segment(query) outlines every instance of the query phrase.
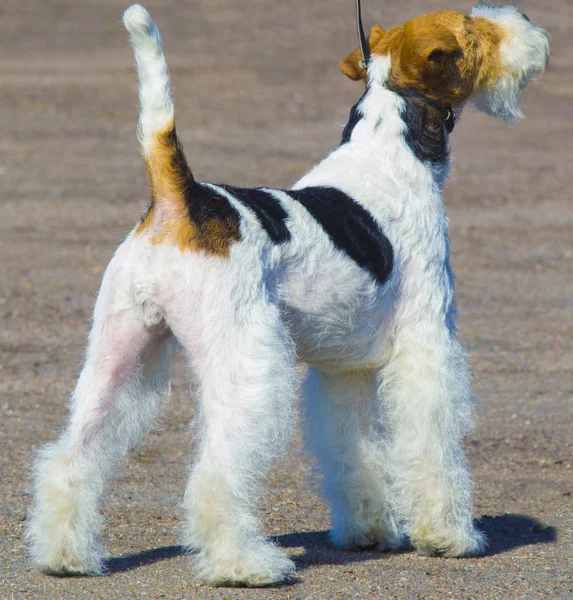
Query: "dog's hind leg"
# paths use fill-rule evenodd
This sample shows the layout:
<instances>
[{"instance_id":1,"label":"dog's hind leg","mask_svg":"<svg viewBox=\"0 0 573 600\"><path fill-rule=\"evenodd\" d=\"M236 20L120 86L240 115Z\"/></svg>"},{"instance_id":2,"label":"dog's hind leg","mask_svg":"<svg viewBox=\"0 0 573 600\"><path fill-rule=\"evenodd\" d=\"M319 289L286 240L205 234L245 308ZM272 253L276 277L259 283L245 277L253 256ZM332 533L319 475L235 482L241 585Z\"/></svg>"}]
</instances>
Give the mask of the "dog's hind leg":
<instances>
[{"instance_id":1,"label":"dog's hind leg","mask_svg":"<svg viewBox=\"0 0 573 600\"><path fill-rule=\"evenodd\" d=\"M432 322L423 327L404 328L395 339L395 354L381 373L381 391L387 410L391 434L390 466L393 477L397 511L404 520L412 543L420 554L440 554L451 557L480 554L485 546L483 535L474 528L470 476L464 457L462 447L463 437L471 425L472 413L472 398L463 350L451 332L437 330Z\"/></svg>"},{"instance_id":2,"label":"dog's hind leg","mask_svg":"<svg viewBox=\"0 0 573 600\"><path fill-rule=\"evenodd\" d=\"M290 430L295 381L295 353L278 308L267 300L265 291L250 288L246 298L237 298L240 282L246 277L238 277L233 285L218 278L204 315L193 316L204 324L192 340L187 327L173 331L187 351L199 381L200 413L197 419L198 455L190 475L184 502L187 513L184 543L195 552L194 565L198 578L211 585L231 585L264 586L282 581L294 571L294 564L281 550L264 537L253 513L259 494L259 480L283 448Z\"/></svg>"},{"instance_id":3,"label":"dog's hind leg","mask_svg":"<svg viewBox=\"0 0 573 600\"><path fill-rule=\"evenodd\" d=\"M304 420L307 445L318 458L323 492L330 504L332 525L331 538L336 545L349 550L376 549L381 551L397 547L401 542L398 527L391 510L385 453L385 434L376 400L376 380L374 371L323 372L311 366L303 390L305 413Z\"/></svg>"},{"instance_id":4,"label":"dog's hind leg","mask_svg":"<svg viewBox=\"0 0 573 600\"><path fill-rule=\"evenodd\" d=\"M33 560L43 571L60 574L100 574L103 569L103 551L98 539L100 525L99 502L105 484L129 449L153 423L159 407L169 391L170 333L159 323L147 327L143 313L136 306L126 283L127 273L122 272L120 256L125 249L125 245L117 253L105 274L95 309L94 322L90 337L86 361L73 394L69 425L59 440L41 451L34 468L35 504L31 512L27 533Z\"/></svg>"}]
</instances>

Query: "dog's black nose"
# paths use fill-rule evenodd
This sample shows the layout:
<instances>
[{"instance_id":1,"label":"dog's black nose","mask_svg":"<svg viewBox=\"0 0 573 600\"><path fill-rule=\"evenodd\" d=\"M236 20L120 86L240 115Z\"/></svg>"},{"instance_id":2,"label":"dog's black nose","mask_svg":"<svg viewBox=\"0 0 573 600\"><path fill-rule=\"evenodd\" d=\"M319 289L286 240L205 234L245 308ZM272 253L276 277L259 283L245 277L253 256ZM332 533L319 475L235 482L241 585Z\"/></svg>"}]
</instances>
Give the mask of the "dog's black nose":
<instances>
[{"instance_id":1,"label":"dog's black nose","mask_svg":"<svg viewBox=\"0 0 573 600\"><path fill-rule=\"evenodd\" d=\"M529 22L531 22L531 20L527 15L526 13L521 13L522 17Z\"/></svg>"}]
</instances>

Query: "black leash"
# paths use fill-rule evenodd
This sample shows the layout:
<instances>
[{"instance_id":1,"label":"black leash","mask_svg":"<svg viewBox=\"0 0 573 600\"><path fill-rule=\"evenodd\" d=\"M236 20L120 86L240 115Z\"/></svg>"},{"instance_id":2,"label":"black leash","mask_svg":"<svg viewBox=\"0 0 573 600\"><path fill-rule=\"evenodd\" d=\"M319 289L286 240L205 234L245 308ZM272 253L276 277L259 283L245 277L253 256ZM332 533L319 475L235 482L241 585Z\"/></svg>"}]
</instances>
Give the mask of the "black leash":
<instances>
[{"instance_id":1,"label":"black leash","mask_svg":"<svg viewBox=\"0 0 573 600\"><path fill-rule=\"evenodd\" d=\"M412 95L417 97L423 100L440 114L447 132L450 133L453 131L455 124L455 115L451 105L443 105L435 101L418 91L410 88L408 92ZM361 10L361 0L355 0L357 30L362 58L361 66L366 69L371 55L370 48L363 29Z\"/></svg>"},{"instance_id":2,"label":"black leash","mask_svg":"<svg viewBox=\"0 0 573 600\"><path fill-rule=\"evenodd\" d=\"M356 17L357 31L360 45L360 49L362 54L363 59L361 65L365 70L367 67L367 65L370 58L370 50L368 42L365 35L362 22L361 9L361 0L355 0L356 13Z\"/></svg>"}]
</instances>

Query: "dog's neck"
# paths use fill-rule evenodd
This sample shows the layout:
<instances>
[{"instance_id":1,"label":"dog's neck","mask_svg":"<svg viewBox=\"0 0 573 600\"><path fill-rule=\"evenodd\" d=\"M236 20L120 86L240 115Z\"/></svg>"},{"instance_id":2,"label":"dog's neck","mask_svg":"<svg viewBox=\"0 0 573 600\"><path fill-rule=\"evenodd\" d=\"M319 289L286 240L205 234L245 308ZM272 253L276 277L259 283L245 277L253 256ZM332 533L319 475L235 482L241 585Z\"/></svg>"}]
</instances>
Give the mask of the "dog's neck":
<instances>
[{"instance_id":1,"label":"dog's neck","mask_svg":"<svg viewBox=\"0 0 573 600\"><path fill-rule=\"evenodd\" d=\"M344 189L353 185L352 180L360 181L362 186L388 188L388 178L404 178L412 182L414 172L419 193L440 191L449 169L448 135L442 115L419 96L393 86L388 81L390 57L372 57L369 66L369 80L365 93L351 110L349 121L344 129L341 144L295 186L322 184L340 186Z\"/></svg>"},{"instance_id":2,"label":"dog's neck","mask_svg":"<svg viewBox=\"0 0 573 600\"><path fill-rule=\"evenodd\" d=\"M369 78L366 91L358 103L352 109L349 123L343 134L343 141L362 143L381 142L388 141L388 135L394 138L402 138L417 159L442 171L449 159L447 127L442 113L422 95L412 90L401 88L391 83L388 78L390 63L390 57L376 57L371 60L369 68ZM362 131L353 132L363 120Z\"/></svg>"}]
</instances>

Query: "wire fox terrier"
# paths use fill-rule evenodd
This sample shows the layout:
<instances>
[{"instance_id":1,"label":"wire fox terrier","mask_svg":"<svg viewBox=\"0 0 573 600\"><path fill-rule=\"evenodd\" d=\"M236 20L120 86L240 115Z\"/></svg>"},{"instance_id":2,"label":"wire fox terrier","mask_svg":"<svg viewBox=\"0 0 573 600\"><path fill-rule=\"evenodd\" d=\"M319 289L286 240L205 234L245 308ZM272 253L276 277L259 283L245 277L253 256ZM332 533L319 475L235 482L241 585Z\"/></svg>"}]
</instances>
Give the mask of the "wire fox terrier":
<instances>
[{"instance_id":1,"label":"wire fox terrier","mask_svg":"<svg viewBox=\"0 0 573 600\"><path fill-rule=\"evenodd\" d=\"M139 79L139 136L152 190L152 202L142 219L117 250L104 275L96 305L85 364L72 397L69 425L59 440L42 451L35 465L35 502L27 532L34 562L45 572L60 574L99 574L105 571L104 553L99 541L101 495L128 450L153 426L170 388L169 366L175 341L184 349L199 383L199 451L185 493L185 546L193 550L197 575L208 584L261 586L280 582L295 572L292 560L263 534L254 513L262 475L281 452L290 433L297 386L297 360L311 365L302 392L306 439L320 466L324 494L330 505L333 543L344 549L393 549L407 536L419 553L459 557L482 553L486 540L473 524L471 482L461 443L472 422L472 400L464 351L456 337L454 291L442 190L449 168L448 134L467 99L488 113L510 122L520 120L519 95L535 74L545 70L549 54L548 35L514 7L477 6L468 14L446 11L421 16L387 31L375 25L368 36L369 59L363 62L359 48L340 62L341 70L352 79L365 81L365 92L352 109L340 145L289 190L265 188L247 189L197 182L189 168L175 129L169 78L158 31L144 8L136 4L125 11L124 20L134 49Z\"/></svg>"}]
</instances>

